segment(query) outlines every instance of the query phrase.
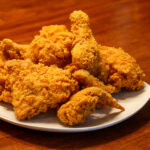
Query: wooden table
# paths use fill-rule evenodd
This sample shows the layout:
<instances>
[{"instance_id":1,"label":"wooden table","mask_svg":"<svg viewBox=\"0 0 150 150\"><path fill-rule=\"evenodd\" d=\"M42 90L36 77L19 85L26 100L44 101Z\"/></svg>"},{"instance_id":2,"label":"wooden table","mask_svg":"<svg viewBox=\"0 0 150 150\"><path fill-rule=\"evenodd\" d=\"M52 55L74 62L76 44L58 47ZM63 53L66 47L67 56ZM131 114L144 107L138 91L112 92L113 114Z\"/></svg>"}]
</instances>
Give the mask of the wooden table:
<instances>
[{"instance_id":1,"label":"wooden table","mask_svg":"<svg viewBox=\"0 0 150 150\"><path fill-rule=\"evenodd\" d=\"M119 47L123 48L138 60L138 62L146 74L145 81L150 83L150 0L62 0L28 0L24 1L8 0L0 0L0 40L7 37L12 39L17 42L24 43L29 43L33 37L43 25L58 24L65 24L69 27L70 24L68 16L72 11L80 9L86 12L90 17L91 26L98 42L104 45ZM144 108L133 117L117 125L105 129L92 132L71 134L46 133L46 132L35 131L19 127L0 121L0 150L32 150L63 149L83 149L90 150L88 149L109 150L121 150L125 149L132 150L146 150L150 149L150 101Z\"/></svg>"}]
</instances>

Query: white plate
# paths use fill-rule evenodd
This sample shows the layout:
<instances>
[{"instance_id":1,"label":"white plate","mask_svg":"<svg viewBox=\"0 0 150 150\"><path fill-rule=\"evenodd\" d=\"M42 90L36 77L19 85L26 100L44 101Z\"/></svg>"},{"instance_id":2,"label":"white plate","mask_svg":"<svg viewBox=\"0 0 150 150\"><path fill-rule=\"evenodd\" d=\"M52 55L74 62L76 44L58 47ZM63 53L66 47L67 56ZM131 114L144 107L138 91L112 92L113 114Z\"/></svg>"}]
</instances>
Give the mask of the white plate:
<instances>
[{"instance_id":1,"label":"white plate","mask_svg":"<svg viewBox=\"0 0 150 150\"><path fill-rule=\"evenodd\" d=\"M18 121L15 116L11 105L0 102L0 119L15 125L23 127L32 129L37 130L52 132L83 132L96 130L105 128L119 123L127 119L139 111L148 101L150 97L150 86L146 83L145 83L143 88L139 91L133 92L122 92L118 94L113 95L118 101L121 105L125 107L125 111L121 112L120 110L107 108L107 107L100 110L95 110L97 111L93 114L87 117L87 119L83 124L73 127L64 126L58 119L56 116L56 113L52 111L47 113L40 114L40 115L35 117L30 120L22 121Z\"/></svg>"}]
</instances>

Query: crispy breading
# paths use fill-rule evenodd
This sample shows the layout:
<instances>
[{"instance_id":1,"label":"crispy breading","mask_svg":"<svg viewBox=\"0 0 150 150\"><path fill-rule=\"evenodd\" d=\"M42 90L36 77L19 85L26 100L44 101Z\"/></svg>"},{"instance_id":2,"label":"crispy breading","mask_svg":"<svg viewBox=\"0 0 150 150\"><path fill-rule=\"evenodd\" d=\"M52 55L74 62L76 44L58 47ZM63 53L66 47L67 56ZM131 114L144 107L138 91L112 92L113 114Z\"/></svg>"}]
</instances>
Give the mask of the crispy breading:
<instances>
[{"instance_id":1,"label":"crispy breading","mask_svg":"<svg viewBox=\"0 0 150 150\"><path fill-rule=\"evenodd\" d=\"M95 110L96 104L100 102L103 105L105 105L119 109L124 110L124 108L120 105L118 103L110 94L98 87L90 87L82 90L73 95L68 102L62 105L59 109L57 113L57 115L61 122L62 122L67 125L71 125L70 126L78 124L84 122L86 116L94 112Z\"/></svg>"},{"instance_id":2,"label":"crispy breading","mask_svg":"<svg viewBox=\"0 0 150 150\"><path fill-rule=\"evenodd\" d=\"M98 45L90 28L88 15L82 11L75 11L70 14L71 26L71 32L67 29L65 25L56 25L44 26L40 31L39 35L36 35L30 44L26 45L18 44L9 39L0 40L0 100L12 104L16 115L18 119L29 119L42 112L46 112L48 108L56 108L60 107L57 114L58 118L65 124L70 125L75 125L84 121L86 116L94 112L96 107L102 108L100 107L108 106L119 109L124 110L122 106L118 104L117 100L112 97L111 93L119 92L123 88L130 90L139 90L143 85L143 80L144 74L134 58L120 48L116 48Z\"/></svg>"},{"instance_id":3,"label":"crispy breading","mask_svg":"<svg viewBox=\"0 0 150 150\"><path fill-rule=\"evenodd\" d=\"M92 33L92 31L89 26L89 18L87 14L86 14L82 11L75 11L70 14L71 26L71 31L73 34L75 38L73 45L74 46L72 50L71 49L72 59L72 63L78 67L80 69L84 69L88 70L91 74L97 75L99 68L99 56L98 45Z\"/></svg>"},{"instance_id":4,"label":"crispy breading","mask_svg":"<svg viewBox=\"0 0 150 150\"><path fill-rule=\"evenodd\" d=\"M29 59L33 61L31 62L38 63L42 63L49 66L55 64L59 66L59 67L63 67L64 66L71 61L71 51L73 39L73 34L70 32L68 30L65 25L51 25L49 26L44 26L41 31L40 29L40 34L35 36L31 43L27 45L18 44L9 39L4 39L0 44L0 51L2 51L7 59Z\"/></svg>"},{"instance_id":5,"label":"crispy breading","mask_svg":"<svg viewBox=\"0 0 150 150\"><path fill-rule=\"evenodd\" d=\"M90 75L90 73L88 71L81 69L79 70L78 70L73 73L73 77L80 83L84 86L82 87L93 87L91 86L99 87L108 92L109 93L115 93L116 89L116 88L110 85L106 85L101 81L97 78L92 75Z\"/></svg>"},{"instance_id":6,"label":"crispy breading","mask_svg":"<svg viewBox=\"0 0 150 150\"><path fill-rule=\"evenodd\" d=\"M111 93L116 93L118 92L116 88L114 86L107 84L109 85L105 85L104 82L101 81L97 78L92 75L90 75L90 73L88 71L81 69L79 70L78 70L73 73L73 77L80 83L82 84L82 88L89 87L93 87L91 86L95 87L99 87L104 90L107 91L107 92L113 94ZM103 104L100 102L96 104L96 108L103 108L104 106L104 104Z\"/></svg>"},{"instance_id":7,"label":"crispy breading","mask_svg":"<svg viewBox=\"0 0 150 150\"><path fill-rule=\"evenodd\" d=\"M136 62L136 60L122 49L120 48L116 48L105 46L100 46L99 53L100 51L100 58L101 64L105 69L101 70L101 72L99 76L99 79L105 82L105 84L110 84L114 86L120 91L121 88L124 88L128 90L136 90L140 89L143 85L143 77L145 76L143 72L139 66Z\"/></svg>"},{"instance_id":8,"label":"crispy breading","mask_svg":"<svg viewBox=\"0 0 150 150\"><path fill-rule=\"evenodd\" d=\"M71 28L71 32L74 34L75 38L74 43L73 41L74 46L71 52L72 56L72 63L80 69L84 69L89 71L92 74L97 77L101 80L106 84L110 84L115 87L116 87L116 91L114 92L118 92L123 88L124 88L128 90L136 90L140 89L143 85L143 80L144 74L137 63L136 63L135 59L131 57L128 53L124 52L121 48L117 49L112 47L109 47L98 45L94 38L92 34L92 32L89 26L89 19L87 15L83 12L81 11L75 11L70 15L70 19L72 23Z\"/></svg>"},{"instance_id":9,"label":"crispy breading","mask_svg":"<svg viewBox=\"0 0 150 150\"><path fill-rule=\"evenodd\" d=\"M3 47L3 43L1 41L0 44L0 101L2 101L3 100L2 95L2 94L5 89L5 82L7 77L7 73L5 69L4 70L4 65L7 60L5 56L4 55L3 50L2 52Z\"/></svg>"},{"instance_id":10,"label":"crispy breading","mask_svg":"<svg viewBox=\"0 0 150 150\"><path fill-rule=\"evenodd\" d=\"M72 47L73 37L72 33L68 31L68 29L63 25L52 25L48 26L44 26L40 32L40 35L36 35L29 47L30 47L32 53L33 53L35 60L33 61L42 63L48 65L56 64L61 67L66 65L65 64L72 58L70 58L71 52L70 52Z\"/></svg>"},{"instance_id":11,"label":"crispy breading","mask_svg":"<svg viewBox=\"0 0 150 150\"><path fill-rule=\"evenodd\" d=\"M8 61L5 65L5 68L7 71L9 75L7 79L6 89L11 90L12 104L13 104L15 113L18 119L29 119L34 116L39 114L41 112L46 112L48 107L52 108L56 108L61 104L67 101L71 94L78 90L78 83L72 77L69 71L61 69L55 66L50 66L52 67L45 66L42 64L34 64L28 60L10 60L12 61Z\"/></svg>"},{"instance_id":12,"label":"crispy breading","mask_svg":"<svg viewBox=\"0 0 150 150\"><path fill-rule=\"evenodd\" d=\"M28 58L28 59L32 57L33 57L29 52L28 53L29 49L28 45L18 44L9 39L3 39L0 43L0 50L3 54L6 60L15 59L24 59Z\"/></svg>"},{"instance_id":13,"label":"crispy breading","mask_svg":"<svg viewBox=\"0 0 150 150\"><path fill-rule=\"evenodd\" d=\"M0 41L0 101L5 101L3 102L11 103L12 99L11 94L11 89L9 88L9 84L6 82L8 82L7 79L8 75L9 75L4 67L5 63L9 60L14 59L27 59L25 58L31 59L31 53L29 56L28 49L29 51L28 45L24 45L18 44L9 39L2 39L4 40Z\"/></svg>"}]
</instances>

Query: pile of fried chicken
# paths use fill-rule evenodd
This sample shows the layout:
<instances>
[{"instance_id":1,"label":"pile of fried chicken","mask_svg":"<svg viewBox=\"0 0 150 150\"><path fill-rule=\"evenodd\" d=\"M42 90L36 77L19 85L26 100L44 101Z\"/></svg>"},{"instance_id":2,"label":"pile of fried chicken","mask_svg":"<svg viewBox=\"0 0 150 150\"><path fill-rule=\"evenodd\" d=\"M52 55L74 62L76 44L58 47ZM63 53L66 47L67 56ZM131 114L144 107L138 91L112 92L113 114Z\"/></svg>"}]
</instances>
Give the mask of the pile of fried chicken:
<instances>
[{"instance_id":1,"label":"pile of fried chicken","mask_svg":"<svg viewBox=\"0 0 150 150\"><path fill-rule=\"evenodd\" d=\"M86 116L94 112L95 108L100 109L106 106L119 109L124 112L124 107L119 104L116 99L111 96L112 93L117 93L124 89L132 91L139 90L144 84L143 80L144 74L134 58L132 57L122 49L113 47L103 46L97 43L93 35L89 25L89 18L87 14L80 10L79 11L75 11L70 14L71 27L71 31L68 30L65 25L57 25L43 26L38 36L37 34L29 45L24 45L18 44L9 39L3 39L0 43L0 101L12 104L13 106L16 117L20 120L32 118L42 112L46 112L51 108L56 108L58 118L65 124L72 126L84 122Z\"/></svg>"}]
</instances>

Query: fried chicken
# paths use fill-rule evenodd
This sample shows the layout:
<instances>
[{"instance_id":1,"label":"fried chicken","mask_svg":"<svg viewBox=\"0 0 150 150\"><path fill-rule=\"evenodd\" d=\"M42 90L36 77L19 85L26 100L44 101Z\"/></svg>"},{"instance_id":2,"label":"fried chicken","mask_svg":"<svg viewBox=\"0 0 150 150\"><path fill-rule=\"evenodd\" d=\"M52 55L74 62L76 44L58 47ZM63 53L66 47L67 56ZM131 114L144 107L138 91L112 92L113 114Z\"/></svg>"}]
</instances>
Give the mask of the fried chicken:
<instances>
[{"instance_id":1,"label":"fried chicken","mask_svg":"<svg viewBox=\"0 0 150 150\"><path fill-rule=\"evenodd\" d=\"M0 43L0 50L3 55L4 58L5 56L5 60L18 59L24 59L28 58L29 59L34 59L30 57L34 57L30 54L28 45L18 44L9 39L3 39Z\"/></svg>"},{"instance_id":2,"label":"fried chicken","mask_svg":"<svg viewBox=\"0 0 150 150\"><path fill-rule=\"evenodd\" d=\"M57 115L61 122L65 123L64 124L72 126L84 122L86 116L94 112L95 110L96 104L100 102L101 104L105 105L119 109L124 110L124 108L120 105L118 103L111 95L100 88L98 87L90 87L82 90L73 95L68 102L62 105L59 109L57 113Z\"/></svg>"},{"instance_id":3,"label":"fried chicken","mask_svg":"<svg viewBox=\"0 0 150 150\"><path fill-rule=\"evenodd\" d=\"M113 93L120 92L122 88L129 90L139 90L143 85L143 80L144 74L134 58L120 48L116 48L98 45L90 28L88 15L79 10L80 11L75 11L70 14L71 28L71 32L67 29L65 25L56 25L44 26L40 31L39 35L36 35L30 44L26 45L16 43L9 39L0 40L0 100L12 104L16 115L19 120L25 119L29 119L42 112L46 112L50 108L59 108L57 115L60 120L65 124L70 126L79 124L85 120L86 116L94 112L95 108L100 107L109 106L117 109L124 110L122 106L118 104L117 100L110 95Z\"/></svg>"},{"instance_id":4,"label":"fried chicken","mask_svg":"<svg viewBox=\"0 0 150 150\"><path fill-rule=\"evenodd\" d=\"M109 47L98 45L94 38L92 34L92 32L89 26L89 19L87 15L83 12L81 11L75 11L70 15L70 19L72 23L71 30L72 34L73 33L75 37L74 43L73 41L74 46L71 52L72 56L72 64L73 64L80 69L84 69L88 71L96 77L97 77L106 84L110 84L116 88L115 92L119 92L122 88L124 88L128 90L136 90L140 89L143 85L143 80L144 74L137 63L136 63L135 59L130 56L129 54L125 53L122 49L118 49L111 47ZM98 53L99 50L99 55Z\"/></svg>"},{"instance_id":5,"label":"fried chicken","mask_svg":"<svg viewBox=\"0 0 150 150\"><path fill-rule=\"evenodd\" d=\"M103 90L109 93L116 93L118 92L116 88L114 86L110 85L106 85L101 81L97 78L92 75L90 75L90 73L88 71L81 69L79 70L78 70L73 73L73 77L82 85L82 88L91 87L99 87ZM100 102L96 104L96 108L103 108L104 106L104 104L103 104Z\"/></svg>"},{"instance_id":6,"label":"fried chicken","mask_svg":"<svg viewBox=\"0 0 150 150\"><path fill-rule=\"evenodd\" d=\"M14 107L14 110L16 115L19 120L25 119L29 119L34 116L39 114L41 112L46 112L48 107L49 108L55 108L59 106L61 104L66 102L72 93L73 93L78 90L78 83L72 77L69 71L61 69L55 66L50 66L52 67L45 66L42 64L34 64L28 60L11 60L6 62L5 67L5 68L9 75L7 79L6 85L6 90L11 93L12 100L11 102ZM5 97L2 98L5 99Z\"/></svg>"},{"instance_id":7,"label":"fried chicken","mask_svg":"<svg viewBox=\"0 0 150 150\"><path fill-rule=\"evenodd\" d=\"M0 101L2 101L2 100L8 103L11 103L12 98L11 95L10 91L8 90L9 88L5 86L7 85L4 83L8 81L6 81L8 74L5 68L4 67L5 63L9 60L14 59L23 59L30 58L30 56L27 56L27 49L28 45L24 45L18 44L9 39L2 39L4 40L0 41ZM5 89L7 88L7 90Z\"/></svg>"},{"instance_id":8,"label":"fried chicken","mask_svg":"<svg viewBox=\"0 0 150 150\"><path fill-rule=\"evenodd\" d=\"M7 60L5 56L4 55L3 51L1 51L3 49L2 45L3 46L2 42L0 42L0 101L2 101L3 100L2 95L2 93L5 89L5 82L7 77L7 73L5 69L4 70L4 65Z\"/></svg>"},{"instance_id":9,"label":"fried chicken","mask_svg":"<svg viewBox=\"0 0 150 150\"><path fill-rule=\"evenodd\" d=\"M116 88L110 85L106 85L101 81L97 78L92 75L90 75L90 73L88 71L81 69L79 70L78 70L73 73L73 77L80 83L83 85L83 89L85 87L93 87L91 86L99 87L104 90L108 92L109 93L115 93L116 89Z\"/></svg>"},{"instance_id":10,"label":"fried chicken","mask_svg":"<svg viewBox=\"0 0 150 150\"><path fill-rule=\"evenodd\" d=\"M72 63L80 69L84 69L88 70L91 74L97 75L99 68L99 54L98 47L99 47L92 33L92 31L89 26L89 19L88 15L81 11L74 11L74 12L70 14L70 19L72 23L71 27L71 31L73 34L75 38L75 39L73 42L73 49L71 50L72 58Z\"/></svg>"},{"instance_id":11,"label":"fried chicken","mask_svg":"<svg viewBox=\"0 0 150 150\"><path fill-rule=\"evenodd\" d=\"M145 76L143 72L139 66L136 62L136 60L122 49L120 48L116 48L104 46L100 46L99 53L100 51L100 60L101 64L105 69L106 70L102 69L99 75L99 79L105 82L105 84L110 84L113 86L115 86L118 91L118 92L122 89L120 88L124 88L128 90L139 90L143 85L143 77Z\"/></svg>"},{"instance_id":12,"label":"fried chicken","mask_svg":"<svg viewBox=\"0 0 150 150\"><path fill-rule=\"evenodd\" d=\"M64 66L70 61L71 57L70 58L71 53L71 51L70 53L72 47L73 37L72 33L67 30L66 26L62 25L52 25L48 26L44 26L40 32L40 35L35 36L35 37L29 46L33 55L35 59L33 61L38 63L39 62L49 66L50 65L55 64L59 66L60 67Z\"/></svg>"},{"instance_id":13,"label":"fried chicken","mask_svg":"<svg viewBox=\"0 0 150 150\"><path fill-rule=\"evenodd\" d=\"M60 66L58 67L62 67L64 66L71 61L71 51L73 39L73 34L67 30L66 26L62 25L51 25L49 26L44 26L40 32L40 35L36 35L32 41L29 45L26 45L18 44L9 39L4 39L0 44L0 51L2 51L7 59L30 59L32 62L37 63L42 63L48 66L52 65L54 64Z\"/></svg>"}]
</instances>

